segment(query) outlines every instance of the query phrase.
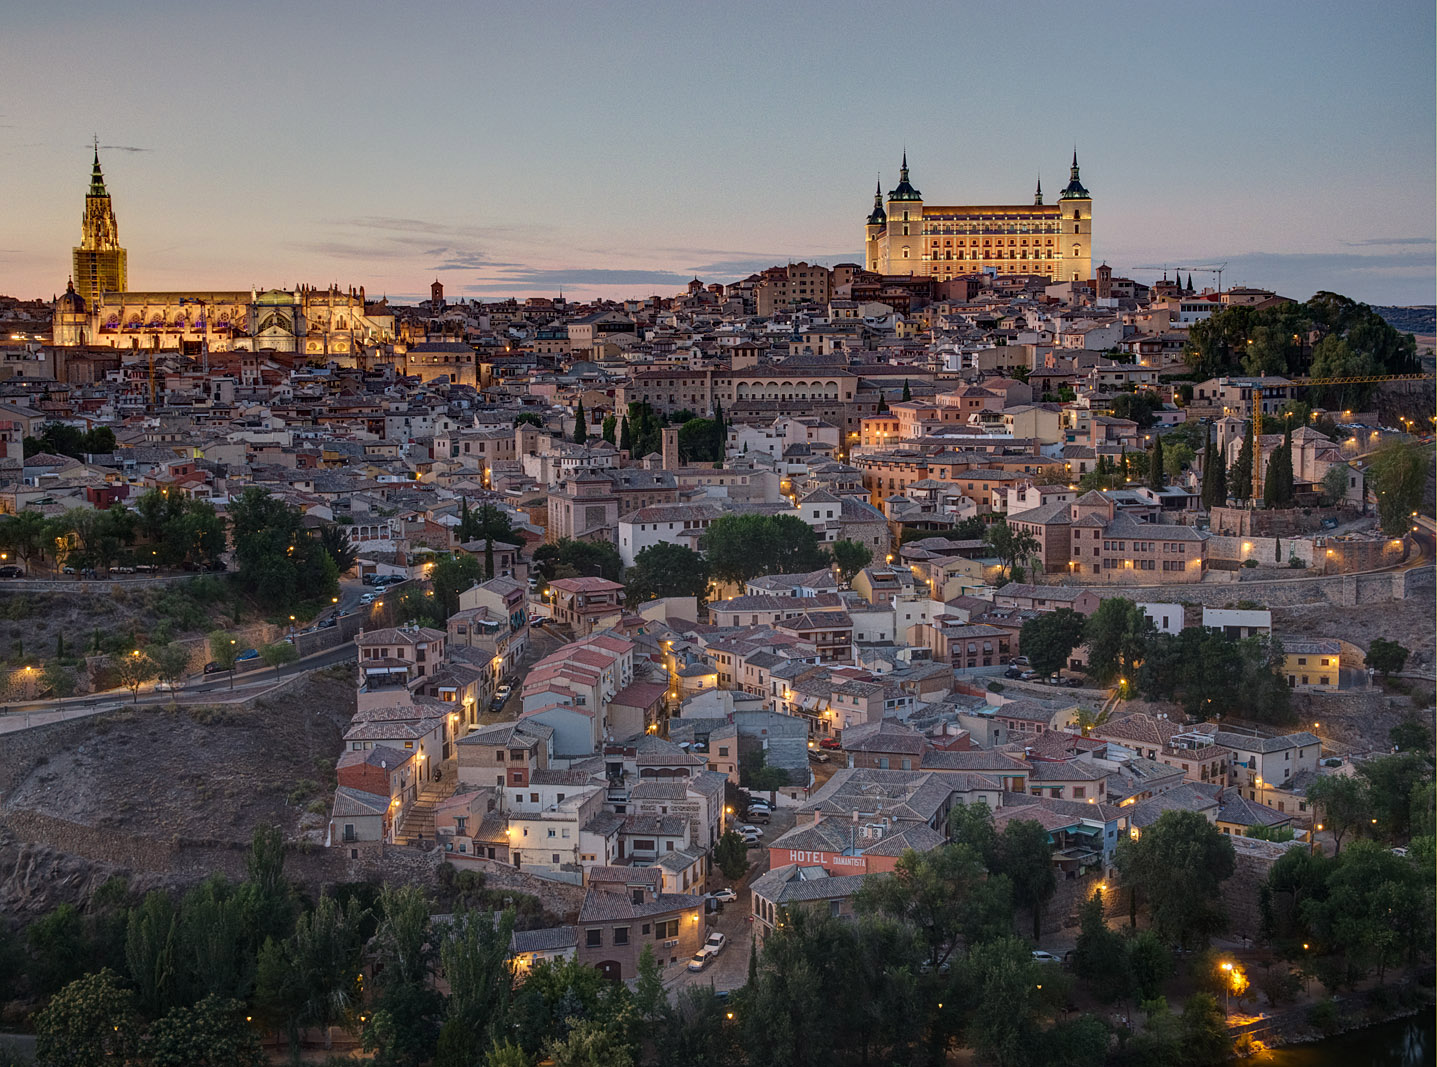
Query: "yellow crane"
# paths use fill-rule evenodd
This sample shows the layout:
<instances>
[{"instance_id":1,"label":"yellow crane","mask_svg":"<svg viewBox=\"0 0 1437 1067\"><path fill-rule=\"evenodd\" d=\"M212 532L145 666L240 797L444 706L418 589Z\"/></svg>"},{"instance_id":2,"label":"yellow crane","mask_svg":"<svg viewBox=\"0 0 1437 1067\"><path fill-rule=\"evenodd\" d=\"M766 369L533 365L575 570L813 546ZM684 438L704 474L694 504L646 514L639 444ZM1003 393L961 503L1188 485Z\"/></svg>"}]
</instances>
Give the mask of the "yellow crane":
<instances>
[{"instance_id":1,"label":"yellow crane","mask_svg":"<svg viewBox=\"0 0 1437 1067\"><path fill-rule=\"evenodd\" d=\"M1394 375L1350 376L1296 379L1291 380L1291 385L1304 387L1433 380L1434 374L1401 374ZM1259 377L1252 404L1253 440L1252 500L1254 507L1261 496L1261 484L1260 439L1262 431L1262 413L1261 380Z\"/></svg>"}]
</instances>

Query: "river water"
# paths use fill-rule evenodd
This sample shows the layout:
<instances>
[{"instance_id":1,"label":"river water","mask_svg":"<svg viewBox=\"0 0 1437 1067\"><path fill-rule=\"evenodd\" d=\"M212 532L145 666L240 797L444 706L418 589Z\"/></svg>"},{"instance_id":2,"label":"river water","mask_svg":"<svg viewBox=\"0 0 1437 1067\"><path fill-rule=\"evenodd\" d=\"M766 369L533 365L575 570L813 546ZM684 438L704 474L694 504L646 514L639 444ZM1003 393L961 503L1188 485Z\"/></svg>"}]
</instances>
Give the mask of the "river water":
<instances>
[{"instance_id":1,"label":"river water","mask_svg":"<svg viewBox=\"0 0 1437 1067\"><path fill-rule=\"evenodd\" d=\"M1417 1016L1351 1032L1316 1043L1272 1050L1244 1060L1235 1060L1231 1063L1259 1067L1431 1067L1437 1054L1437 1043L1434 1039L1434 1017L1425 1010Z\"/></svg>"}]
</instances>

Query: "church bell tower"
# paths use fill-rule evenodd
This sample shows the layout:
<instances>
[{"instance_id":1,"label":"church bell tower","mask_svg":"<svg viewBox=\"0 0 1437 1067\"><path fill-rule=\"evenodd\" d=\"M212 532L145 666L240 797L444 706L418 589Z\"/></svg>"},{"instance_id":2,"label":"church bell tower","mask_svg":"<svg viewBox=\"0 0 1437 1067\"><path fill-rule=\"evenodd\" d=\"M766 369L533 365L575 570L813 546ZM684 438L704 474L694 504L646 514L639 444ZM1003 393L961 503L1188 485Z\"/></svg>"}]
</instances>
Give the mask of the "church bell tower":
<instances>
[{"instance_id":1,"label":"church bell tower","mask_svg":"<svg viewBox=\"0 0 1437 1067\"><path fill-rule=\"evenodd\" d=\"M73 249L73 280L76 291L91 311L98 311L102 292L123 292L127 290L127 271L126 250L119 245L117 225L110 196L106 188L98 154L98 143L96 139L91 177L82 218L82 244Z\"/></svg>"}]
</instances>

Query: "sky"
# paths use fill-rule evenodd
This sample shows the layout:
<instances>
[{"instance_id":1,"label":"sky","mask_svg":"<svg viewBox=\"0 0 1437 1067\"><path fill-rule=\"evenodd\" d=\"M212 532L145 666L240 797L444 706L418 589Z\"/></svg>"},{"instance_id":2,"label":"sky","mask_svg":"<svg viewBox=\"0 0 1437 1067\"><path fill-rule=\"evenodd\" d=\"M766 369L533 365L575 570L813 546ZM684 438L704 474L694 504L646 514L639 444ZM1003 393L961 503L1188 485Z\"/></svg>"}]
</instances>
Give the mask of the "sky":
<instances>
[{"instance_id":1,"label":"sky","mask_svg":"<svg viewBox=\"0 0 1437 1067\"><path fill-rule=\"evenodd\" d=\"M1155 280L1164 266L1226 266L1221 282L1267 287L1301 300L1324 288L1377 304L1437 302L1437 31L1432 0L1386 0L1378 5L1302 0L1201 4L752 2L331 3L9 0L0 35L0 205L0 294L49 297L66 286L96 134L134 289L238 289L337 284L400 300L424 298L437 277L450 299L563 294L572 298L672 295L693 276L722 283L785 261L859 262L876 176L891 189L906 146L914 183L931 203L1027 203L1040 173L1051 198L1065 183L1074 145L1094 201L1094 256L1125 276Z\"/></svg>"}]
</instances>

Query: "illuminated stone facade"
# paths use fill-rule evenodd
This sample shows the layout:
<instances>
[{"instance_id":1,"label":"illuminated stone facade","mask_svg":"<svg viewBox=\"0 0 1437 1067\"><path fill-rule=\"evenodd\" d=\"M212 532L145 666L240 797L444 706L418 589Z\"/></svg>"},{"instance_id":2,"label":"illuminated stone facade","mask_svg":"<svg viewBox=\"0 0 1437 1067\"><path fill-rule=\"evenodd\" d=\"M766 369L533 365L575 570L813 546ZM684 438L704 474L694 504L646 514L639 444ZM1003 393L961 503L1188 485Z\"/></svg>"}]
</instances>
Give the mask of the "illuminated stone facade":
<instances>
[{"instance_id":1,"label":"illuminated stone facade","mask_svg":"<svg viewBox=\"0 0 1437 1067\"><path fill-rule=\"evenodd\" d=\"M93 307L99 294L106 291L117 292L127 289L127 272L126 251L118 244L118 229L110 197L105 186L96 145L90 185L82 218L82 244L72 250L73 260L72 282L76 291L87 307Z\"/></svg>"},{"instance_id":2,"label":"illuminated stone facade","mask_svg":"<svg viewBox=\"0 0 1437 1067\"><path fill-rule=\"evenodd\" d=\"M996 273L1038 275L1060 282L1092 278L1092 198L1080 182L1076 150L1068 183L1055 204L1044 204L1040 182L1032 204L1016 205L945 206L925 204L921 194L910 182L905 152L898 185L887 194L886 208L880 184L865 229L866 268L884 275L928 275L940 281L991 270Z\"/></svg>"},{"instance_id":3,"label":"illuminated stone facade","mask_svg":"<svg viewBox=\"0 0 1437 1067\"><path fill-rule=\"evenodd\" d=\"M368 345L393 343L396 321L386 304L366 305L364 289L298 287L294 290L204 291L165 292L128 290L125 249L119 247L117 225L96 152L83 220L82 245L73 250L75 275L72 284L54 305L53 340L57 346L92 346L148 350L273 351L317 357L349 356Z\"/></svg>"}]
</instances>

